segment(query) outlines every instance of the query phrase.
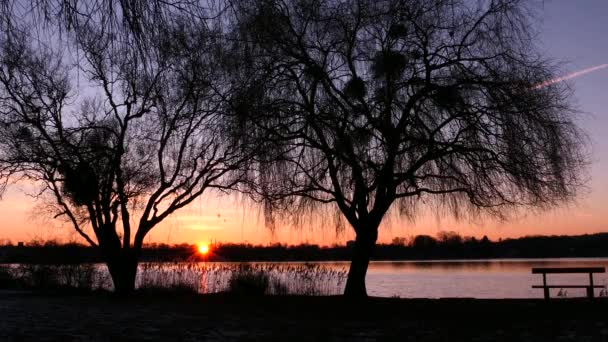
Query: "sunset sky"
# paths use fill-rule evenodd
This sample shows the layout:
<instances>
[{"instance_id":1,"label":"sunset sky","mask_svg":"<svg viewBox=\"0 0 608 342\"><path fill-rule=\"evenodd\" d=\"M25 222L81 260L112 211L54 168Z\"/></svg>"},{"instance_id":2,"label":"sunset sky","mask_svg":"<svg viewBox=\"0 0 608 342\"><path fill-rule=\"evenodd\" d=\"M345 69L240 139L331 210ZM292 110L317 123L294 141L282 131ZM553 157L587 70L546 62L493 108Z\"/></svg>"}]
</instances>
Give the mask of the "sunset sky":
<instances>
[{"instance_id":1,"label":"sunset sky","mask_svg":"<svg viewBox=\"0 0 608 342\"><path fill-rule=\"evenodd\" d=\"M604 18L608 10L608 0L573 1L569 0L546 0L539 8L540 43L544 52L556 60L564 62L563 75L568 75L585 70L589 71L569 80L574 90L574 101L583 114L579 123L589 136L591 143L591 164L588 183L577 202L569 206L542 213L524 213L522 217L505 222L498 222L488 219L473 222L465 221L455 222L449 218L429 214L423 215L413 222L391 217L381 230L380 241L389 241L396 236L409 236L419 234L435 235L438 231L452 230L464 235L487 236L493 239L538 234L579 234L601 232L608 232L608 67L608 21ZM354 236L348 227L343 234L337 235L332 227L323 227L319 222L297 229L279 228L273 233L264 227L261 213L237 198L207 196L168 220L149 235L148 242L179 243L183 242L196 243L211 241L265 243L272 242L295 243L308 242L326 245L345 242ZM19 241L54 239L82 241L68 228L61 226L35 207L35 202L14 185L4 195L0 203L0 240L9 239L14 242Z\"/></svg>"}]
</instances>

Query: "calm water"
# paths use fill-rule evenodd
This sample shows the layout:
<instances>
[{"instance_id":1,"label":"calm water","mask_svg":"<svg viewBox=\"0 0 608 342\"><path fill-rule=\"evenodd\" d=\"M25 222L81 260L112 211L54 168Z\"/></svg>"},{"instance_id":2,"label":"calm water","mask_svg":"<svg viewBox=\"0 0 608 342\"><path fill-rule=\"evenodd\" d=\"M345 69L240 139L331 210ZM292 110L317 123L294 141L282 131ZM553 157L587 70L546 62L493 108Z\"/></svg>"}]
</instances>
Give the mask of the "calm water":
<instances>
[{"instance_id":1,"label":"calm water","mask_svg":"<svg viewBox=\"0 0 608 342\"><path fill-rule=\"evenodd\" d=\"M402 262L372 262L369 269L367 279L367 286L369 295L388 297L392 296L422 298L460 297L481 298L542 298L542 289L531 289L532 285L542 284L542 275L536 274L531 274L531 267L577 267L602 266L608 268L608 258L586 258L584 259L522 259L472 260ZM579 285L588 283L588 274L558 274L556 275L547 275L549 284L574 284ZM608 285L608 273L594 274L594 282L599 285ZM585 289L567 289L567 297L585 296ZM556 296L560 289L553 289L552 296ZM602 290L596 289L596 296ZM340 266L339 262L330 264Z\"/></svg>"},{"instance_id":2,"label":"calm water","mask_svg":"<svg viewBox=\"0 0 608 342\"><path fill-rule=\"evenodd\" d=\"M570 259L510 259L431 261L386 261L370 263L366 280L368 292L371 296L413 298L541 298L543 294L542 289L534 289L530 286L542 284L542 275L530 273L533 267L608 267L608 258L574 258ZM190 284L202 284L201 292L215 292L224 290L230 274L224 271L234 269L239 263L217 263L212 262L196 264L151 263L149 267L141 265L138 274L138 284L147 279L144 283L153 284L157 281L161 284L173 283L170 280L185 281ZM342 293L344 283L336 287L335 277L329 271L344 271L348 269L349 262L320 262L320 266L328 271L317 273L315 284L330 284L324 287L331 290L326 293ZM308 266L303 263L267 263L261 265L277 271L281 278L299 286L307 283L306 273L288 271ZM588 285L588 274L547 274L548 284L563 284ZM100 264L99 268L104 275L98 278L98 287L111 288L111 283L104 265ZM608 273L594 274L594 284L608 286ZM586 296L585 289L566 289L568 298ZM552 296L556 296L561 289L551 289ZM596 295L600 294L601 289L595 289ZM201 269L212 270L201 273Z\"/></svg>"},{"instance_id":3,"label":"calm water","mask_svg":"<svg viewBox=\"0 0 608 342\"><path fill-rule=\"evenodd\" d=\"M608 258L572 258L570 259L504 259L482 260L420 261L377 261L370 264L366 280L368 294L374 296L389 297L398 296L404 298L436 298L453 297L476 298L543 298L543 289L534 289L530 286L542 284L542 274L531 274L531 267L591 267L599 266L608 268ZM547 274L549 284L566 284L583 285L588 284L588 274ZM349 262L322 262L321 265L333 269L348 270ZM608 286L608 273L594 274L594 284ZM568 298L586 296L586 289L565 289ZM260 263L270 265L297 265L303 263ZM551 289L551 295L556 296L561 289ZM601 289L595 289L596 295L600 294ZM230 263L209 263L219 265Z\"/></svg>"}]
</instances>

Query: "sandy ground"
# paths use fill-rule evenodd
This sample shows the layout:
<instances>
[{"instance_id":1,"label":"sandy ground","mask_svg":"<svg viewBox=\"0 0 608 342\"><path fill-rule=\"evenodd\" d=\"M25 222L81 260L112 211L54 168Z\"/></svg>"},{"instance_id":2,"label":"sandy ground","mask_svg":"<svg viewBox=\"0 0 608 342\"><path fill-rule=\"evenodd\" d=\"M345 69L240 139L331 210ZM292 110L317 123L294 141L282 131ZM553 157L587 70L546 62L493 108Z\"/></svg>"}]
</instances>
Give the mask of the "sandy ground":
<instances>
[{"instance_id":1,"label":"sandy ground","mask_svg":"<svg viewBox=\"0 0 608 342\"><path fill-rule=\"evenodd\" d=\"M127 299L103 293L82 295L52 294L38 294L10 291L0 291L0 341L114 341L133 340L156 341L480 341L608 341L608 300L590 303L585 300L572 300L547 303L536 300L477 300L455 299L429 300L378 298L356 303L348 302L339 297L280 297L248 298L218 295L212 296L158 296L140 295Z\"/></svg>"}]
</instances>

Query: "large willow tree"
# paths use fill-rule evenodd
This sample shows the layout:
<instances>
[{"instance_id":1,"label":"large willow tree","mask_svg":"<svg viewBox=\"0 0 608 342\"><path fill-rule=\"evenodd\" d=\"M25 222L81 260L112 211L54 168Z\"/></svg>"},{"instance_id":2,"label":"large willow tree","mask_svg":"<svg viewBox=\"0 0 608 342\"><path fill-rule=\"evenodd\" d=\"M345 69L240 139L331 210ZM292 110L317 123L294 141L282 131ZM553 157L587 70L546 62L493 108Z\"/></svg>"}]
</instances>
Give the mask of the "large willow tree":
<instances>
[{"instance_id":1,"label":"large willow tree","mask_svg":"<svg viewBox=\"0 0 608 342\"><path fill-rule=\"evenodd\" d=\"M270 210L301 208L320 203L335 205L357 235L345 295L366 296L365 277L381 223L389 210L410 216L425 203L443 208L456 214L488 213L504 216L518 207L548 208L574 198L584 163L581 134L577 128L566 85L543 83L556 77L556 67L537 49L530 8L521 0L468 1L464 0L246 0L234 4L238 27L234 32L243 71L238 75L252 85L239 112L250 134L261 134L275 145L260 156L257 191Z\"/></svg>"},{"instance_id":2,"label":"large willow tree","mask_svg":"<svg viewBox=\"0 0 608 342\"><path fill-rule=\"evenodd\" d=\"M148 21L135 25L128 16L114 13L102 7L89 13L86 5L119 3L114 1L82 2L83 10L56 21L50 19L42 24L33 22L46 8L9 8L24 15L21 20L4 17L0 39L0 165L3 176L16 180L23 180L38 187L37 197L51 204L52 214L67 223L90 244L99 248L105 260L117 291L133 291L139 255L146 235L163 220L210 190L226 191L235 187L243 177L239 167L248 157L249 146L228 136L232 126L227 103L232 87L224 75L222 46L218 38L220 30L207 19L199 19L169 7L170 20ZM56 3L52 1L39 1L40 6ZM121 1L131 5L147 2ZM66 6L77 2L56 2ZM137 28L150 26L150 31ZM48 7L59 11L63 7Z\"/></svg>"}]
</instances>

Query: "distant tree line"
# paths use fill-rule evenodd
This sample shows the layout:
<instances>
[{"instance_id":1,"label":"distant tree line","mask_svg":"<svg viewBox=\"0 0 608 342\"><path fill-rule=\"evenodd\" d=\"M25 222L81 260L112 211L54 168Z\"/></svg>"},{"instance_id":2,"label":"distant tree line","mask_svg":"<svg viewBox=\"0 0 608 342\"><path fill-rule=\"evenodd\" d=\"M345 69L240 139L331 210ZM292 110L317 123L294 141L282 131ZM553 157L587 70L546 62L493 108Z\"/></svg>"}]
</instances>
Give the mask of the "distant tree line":
<instances>
[{"instance_id":1,"label":"distant tree line","mask_svg":"<svg viewBox=\"0 0 608 342\"><path fill-rule=\"evenodd\" d=\"M419 235L409 238L394 238L392 243L377 244L372 260L420 260L445 259L535 258L594 257L608 257L608 233L589 234L576 236L530 236L493 241L487 238L463 237L453 232L441 232L435 237L428 235ZM224 243L213 246L210 255L204 256L197 253L197 246L188 244L171 245L160 243L145 245L142 251L142 261L168 262L173 261L239 261L243 262L254 261L348 261L352 252L352 244L325 247L312 244L289 245L285 244L258 245L246 244ZM103 258L95 248L78 244L59 244L51 242L28 244L21 248L9 243L0 246L0 263L64 263L103 262Z\"/></svg>"}]
</instances>

